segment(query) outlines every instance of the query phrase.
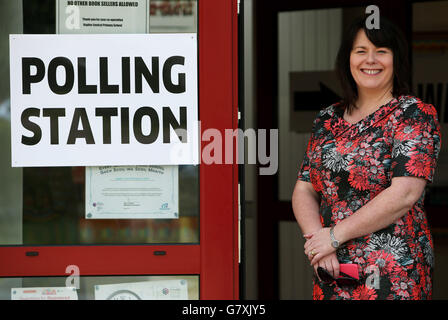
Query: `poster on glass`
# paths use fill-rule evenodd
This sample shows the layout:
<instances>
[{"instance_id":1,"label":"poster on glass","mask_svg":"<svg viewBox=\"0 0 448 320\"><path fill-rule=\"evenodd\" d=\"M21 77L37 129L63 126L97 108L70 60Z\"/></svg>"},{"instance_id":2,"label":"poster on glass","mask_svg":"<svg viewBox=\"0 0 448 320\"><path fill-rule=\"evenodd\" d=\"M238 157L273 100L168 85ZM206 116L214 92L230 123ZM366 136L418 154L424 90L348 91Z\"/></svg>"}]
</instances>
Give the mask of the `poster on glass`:
<instances>
[{"instance_id":1,"label":"poster on glass","mask_svg":"<svg viewBox=\"0 0 448 320\"><path fill-rule=\"evenodd\" d=\"M57 0L56 3L56 33L63 34L74 34L87 33L96 34L119 33L149 33L149 17L150 7L149 0L118 1L110 0L93 1Z\"/></svg>"},{"instance_id":2,"label":"poster on glass","mask_svg":"<svg viewBox=\"0 0 448 320\"><path fill-rule=\"evenodd\" d=\"M179 206L178 201L179 197L178 170L178 166L104 166L100 167L86 167L86 219L175 219L179 218Z\"/></svg>"},{"instance_id":3,"label":"poster on glass","mask_svg":"<svg viewBox=\"0 0 448 320\"><path fill-rule=\"evenodd\" d=\"M43 287L39 288L11 288L11 300L78 300L76 288L72 287Z\"/></svg>"}]
</instances>

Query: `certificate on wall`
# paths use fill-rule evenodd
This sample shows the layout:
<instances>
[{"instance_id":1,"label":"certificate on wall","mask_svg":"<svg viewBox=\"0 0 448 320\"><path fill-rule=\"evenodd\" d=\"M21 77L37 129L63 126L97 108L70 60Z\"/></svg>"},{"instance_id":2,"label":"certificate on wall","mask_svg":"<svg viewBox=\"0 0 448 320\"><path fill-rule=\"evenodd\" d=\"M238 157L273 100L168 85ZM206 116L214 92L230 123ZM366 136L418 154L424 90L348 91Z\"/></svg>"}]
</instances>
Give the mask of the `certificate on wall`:
<instances>
[{"instance_id":1,"label":"certificate on wall","mask_svg":"<svg viewBox=\"0 0 448 320\"><path fill-rule=\"evenodd\" d=\"M131 283L110 284L104 285L95 285L95 300L188 300L188 286L186 280L166 280L164 281L150 281Z\"/></svg>"},{"instance_id":2,"label":"certificate on wall","mask_svg":"<svg viewBox=\"0 0 448 320\"><path fill-rule=\"evenodd\" d=\"M11 288L11 300L78 300L76 288L72 287L45 287L41 288Z\"/></svg>"},{"instance_id":3,"label":"certificate on wall","mask_svg":"<svg viewBox=\"0 0 448 320\"><path fill-rule=\"evenodd\" d=\"M100 167L86 167L86 219L175 219L179 218L178 209L179 189L178 166L104 166Z\"/></svg>"}]
</instances>

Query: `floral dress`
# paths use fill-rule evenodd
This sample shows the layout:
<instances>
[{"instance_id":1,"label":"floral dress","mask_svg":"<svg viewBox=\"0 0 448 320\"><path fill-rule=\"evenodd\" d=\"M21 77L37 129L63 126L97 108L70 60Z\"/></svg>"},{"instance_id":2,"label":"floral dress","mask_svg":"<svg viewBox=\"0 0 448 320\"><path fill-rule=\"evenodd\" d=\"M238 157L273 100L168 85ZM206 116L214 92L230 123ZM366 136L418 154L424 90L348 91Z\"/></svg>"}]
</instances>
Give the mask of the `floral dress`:
<instances>
[{"instance_id":1,"label":"floral dress","mask_svg":"<svg viewBox=\"0 0 448 320\"><path fill-rule=\"evenodd\" d=\"M405 176L420 177L432 181L441 142L440 128L435 107L411 96L401 96L394 99L360 121L352 125L343 119L344 110L337 103L320 111L314 122L311 137L297 178L311 183L320 197L320 216L323 227L329 227L354 213L383 190L390 186L392 177ZM337 251L337 256L340 263L357 263L361 281L358 286L340 287L335 283L325 285L314 276L313 299L371 299L430 299L432 294L433 242L423 205L424 191L419 199L407 213L388 227L362 237L350 240L342 245Z\"/></svg>"}]
</instances>

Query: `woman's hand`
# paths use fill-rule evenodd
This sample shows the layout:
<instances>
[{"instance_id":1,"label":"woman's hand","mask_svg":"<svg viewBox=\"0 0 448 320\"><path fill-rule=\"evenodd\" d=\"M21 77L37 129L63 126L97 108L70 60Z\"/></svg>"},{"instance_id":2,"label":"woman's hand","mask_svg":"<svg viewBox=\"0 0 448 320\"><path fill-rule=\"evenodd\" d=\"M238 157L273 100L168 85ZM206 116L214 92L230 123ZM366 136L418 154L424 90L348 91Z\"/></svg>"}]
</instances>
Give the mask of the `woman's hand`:
<instances>
[{"instance_id":1,"label":"woman's hand","mask_svg":"<svg viewBox=\"0 0 448 320\"><path fill-rule=\"evenodd\" d=\"M315 273L320 280L317 270L318 267L321 267L328 271L328 273L332 275L335 280L339 275L340 271L340 267L339 262L337 258L336 252L334 252L322 258L314 265L314 269Z\"/></svg>"},{"instance_id":2,"label":"woman's hand","mask_svg":"<svg viewBox=\"0 0 448 320\"><path fill-rule=\"evenodd\" d=\"M308 256L311 261L311 265L315 265L319 260L328 255L337 251L331 245L331 240L329 232L330 228L323 228L313 233L305 235L304 236L307 240L304 246L305 250L305 254Z\"/></svg>"}]
</instances>

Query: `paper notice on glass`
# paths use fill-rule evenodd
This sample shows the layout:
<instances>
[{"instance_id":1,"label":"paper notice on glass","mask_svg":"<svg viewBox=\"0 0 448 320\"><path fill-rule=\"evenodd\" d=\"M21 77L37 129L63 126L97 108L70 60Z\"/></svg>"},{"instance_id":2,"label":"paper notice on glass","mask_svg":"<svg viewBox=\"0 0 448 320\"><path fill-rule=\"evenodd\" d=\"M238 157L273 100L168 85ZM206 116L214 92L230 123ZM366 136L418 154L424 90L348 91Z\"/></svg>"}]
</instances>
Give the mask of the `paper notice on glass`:
<instances>
[{"instance_id":1,"label":"paper notice on glass","mask_svg":"<svg viewBox=\"0 0 448 320\"><path fill-rule=\"evenodd\" d=\"M95 285L95 300L188 300L188 286L186 280L167 280L165 281L151 281L132 283L126 283L102 285Z\"/></svg>"},{"instance_id":2,"label":"paper notice on glass","mask_svg":"<svg viewBox=\"0 0 448 320\"><path fill-rule=\"evenodd\" d=\"M123 1L107 0L95 1L57 0L56 17L56 33L61 34L70 34L89 33L93 34L126 33L148 33L149 29L149 15L150 11L149 4L149 0L141 0Z\"/></svg>"},{"instance_id":3,"label":"paper notice on glass","mask_svg":"<svg viewBox=\"0 0 448 320\"><path fill-rule=\"evenodd\" d=\"M11 288L11 300L78 300L76 288L72 287L44 287L40 288Z\"/></svg>"},{"instance_id":4,"label":"paper notice on glass","mask_svg":"<svg viewBox=\"0 0 448 320\"><path fill-rule=\"evenodd\" d=\"M150 7L150 30L154 33L162 33L166 32L175 33L189 32L194 33L197 31L197 1L185 0L172 1L160 0L151 0Z\"/></svg>"},{"instance_id":5,"label":"paper notice on glass","mask_svg":"<svg viewBox=\"0 0 448 320\"><path fill-rule=\"evenodd\" d=\"M179 189L178 166L105 166L101 167L86 167L86 219L175 219L179 218L178 209Z\"/></svg>"}]
</instances>

